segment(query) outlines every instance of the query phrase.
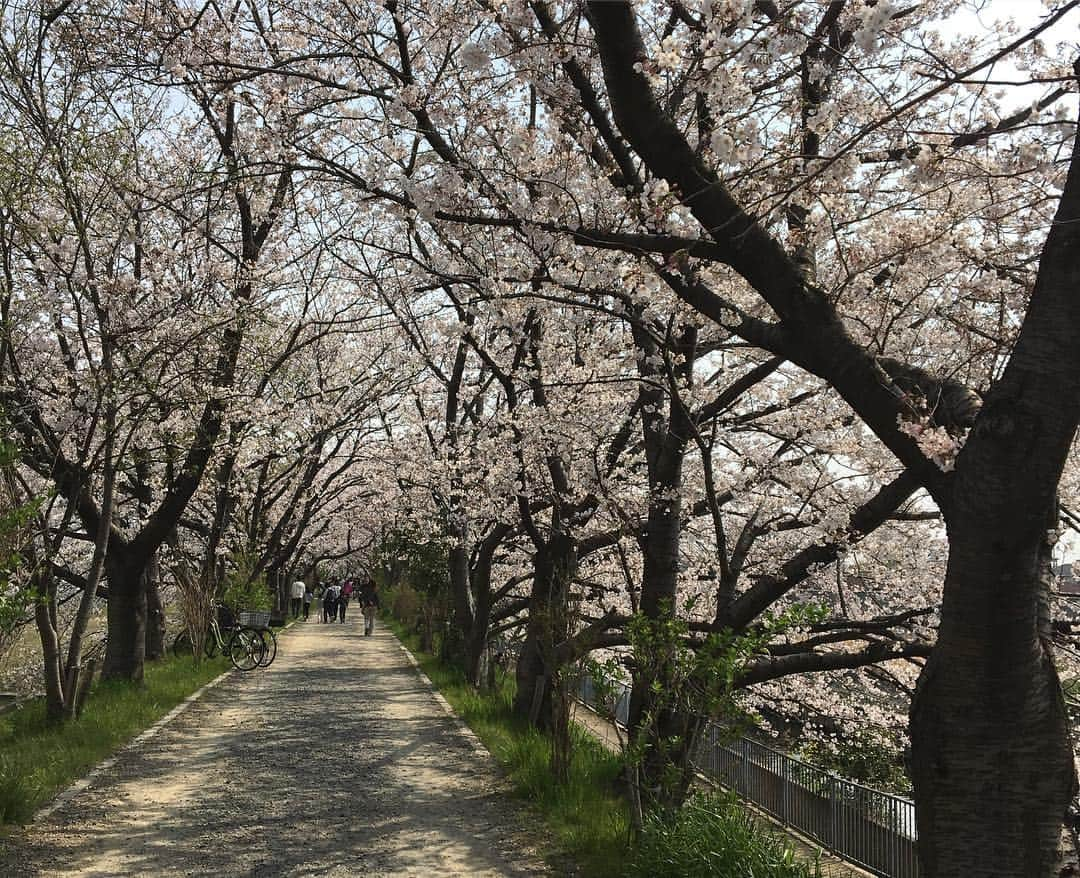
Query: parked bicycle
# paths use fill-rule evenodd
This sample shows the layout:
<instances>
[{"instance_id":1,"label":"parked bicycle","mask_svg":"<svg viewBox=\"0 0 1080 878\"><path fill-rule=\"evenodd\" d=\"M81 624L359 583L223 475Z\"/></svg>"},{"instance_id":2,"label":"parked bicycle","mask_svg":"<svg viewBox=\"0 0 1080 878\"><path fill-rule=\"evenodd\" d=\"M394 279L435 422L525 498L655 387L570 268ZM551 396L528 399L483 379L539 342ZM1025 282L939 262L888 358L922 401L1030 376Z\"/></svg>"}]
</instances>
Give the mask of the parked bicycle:
<instances>
[{"instance_id":1,"label":"parked bicycle","mask_svg":"<svg viewBox=\"0 0 1080 878\"><path fill-rule=\"evenodd\" d=\"M241 612L234 618L226 607L218 607L204 639L204 650L207 657L212 658L219 653L227 656L234 667L243 671L253 670L257 667L268 667L276 656L277 647L276 636L269 626L269 612ZM172 649L176 656L193 654L193 645L189 634L185 629L175 638Z\"/></svg>"},{"instance_id":2,"label":"parked bicycle","mask_svg":"<svg viewBox=\"0 0 1080 878\"><path fill-rule=\"evenodd\" d=\"M264 668L269 666L276 656L277 648L276 635L270 625L270 611L243 611L238 614L238 622L242 629L255 632L263 642L263 651L258 665Z\"/></svg>"}]
</instances>

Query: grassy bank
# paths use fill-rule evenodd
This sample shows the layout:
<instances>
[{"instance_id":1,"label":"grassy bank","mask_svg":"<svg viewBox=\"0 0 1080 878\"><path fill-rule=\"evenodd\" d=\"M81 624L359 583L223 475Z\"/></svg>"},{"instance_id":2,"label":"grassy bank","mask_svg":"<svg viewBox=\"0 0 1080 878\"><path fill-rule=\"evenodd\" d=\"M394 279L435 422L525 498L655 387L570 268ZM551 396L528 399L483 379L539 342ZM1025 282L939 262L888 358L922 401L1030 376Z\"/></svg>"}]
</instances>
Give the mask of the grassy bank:
<instances>
[{"instance_id":1,"label":"grassy bank","mask_svg":"<svg viewBox=\"0 0 1080 878\"><path fill-rule=\"evenodd\" d=\"M621 760L580 728L574 727L574 745L570 783L562 787L554 782L549 769L550 747L548 739L512 714L512 680L506 679L496 693L478 693L457 669L444 666L435 656L419 651L419 639L391 618L388 623L417 659L426 674L467 724L475 731L508 775L518 795L530 801L541 813L557 846L571 858L584 878L745 878L812 878L819 873L814 864L800 862L783 839L764 831L733 798L720 794L695 796L676 816L650 818L641 836L631 846L627 811L620 793Z\"/></svg>"},{"instance_id":2,"label":"grassy bank","mask_svg":"<svg viewBox=\"0 0 1080 878\"><path fill-rule=\"evenodd\" d=\"M147 664L145 684L141 686L113 681L96 684L79 719L62 727L51 727L45 722L44 699L38 699L0 717L0 824L27 821L34 812L63 788L80 777L126 742L152 724L189 695L224 671L229 663L221 658L205 662L197 670L189 659L170 659Z\"/></svg>"},{"instance_id":3,"label":"grassy bank","mask_svg":"<svg viewBox=\"0 0 1080 878\"><path fill-rule=\"evenodd\" d=\"M444 666L438 659L419 650L419 639L390 618L390 627L414 654L426 674L467 724L472 728L504 769L519 796L530 801L540 811L556 844L578 864L582 875L592 878L612 878L621 874L627 848L628 818L618 792L619 760L580 730L576 730L570 782L563 788L553 782L549 768L550 746L546 738L511 714L512 688L508 680L497 693L478 693L458 670Z\"/></svg>"},{"instance_id":4,"label":"grassy bank","mask_svg":"<svg viewBox=\"0 0 1080 878\"><path fill-rule=\"evenodd\" d=\"M763 830L732 794L697 792L676 815L648 817L640 838L628 858L624 878L788 878L821 878L820 864L802 861L782 838Z\"/></svg>"}]
</instances>

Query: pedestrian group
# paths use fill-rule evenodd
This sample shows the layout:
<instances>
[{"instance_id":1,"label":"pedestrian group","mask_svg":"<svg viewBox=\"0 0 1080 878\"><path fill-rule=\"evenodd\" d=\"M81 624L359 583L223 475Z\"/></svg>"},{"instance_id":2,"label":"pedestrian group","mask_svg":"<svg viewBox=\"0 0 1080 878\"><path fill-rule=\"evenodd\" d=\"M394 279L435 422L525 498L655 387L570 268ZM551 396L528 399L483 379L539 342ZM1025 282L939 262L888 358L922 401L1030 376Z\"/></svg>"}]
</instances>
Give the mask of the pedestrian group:
<instances>
[{"instance_id":1,"label":"pedestrian group","mask_svg":"<svg viewBox=\"0 0 1080 878\"><path fill-rule=\"evenodd\" d=\"M368 577L358 583L351 579L344 579L338 582L332 581L321 585L322 622L327 623L336 621L345 622L347 609L354 596L358 602L364 617L364 632L367 637L373 634L375 618L380 605L377 584L372 578ZM315 598L314 587L301 580L297 580L292 584L290 592L291 615L295 618L299 617L302 609L304 621L309 618L310 608Z\"/></svg>"}]
</instances>

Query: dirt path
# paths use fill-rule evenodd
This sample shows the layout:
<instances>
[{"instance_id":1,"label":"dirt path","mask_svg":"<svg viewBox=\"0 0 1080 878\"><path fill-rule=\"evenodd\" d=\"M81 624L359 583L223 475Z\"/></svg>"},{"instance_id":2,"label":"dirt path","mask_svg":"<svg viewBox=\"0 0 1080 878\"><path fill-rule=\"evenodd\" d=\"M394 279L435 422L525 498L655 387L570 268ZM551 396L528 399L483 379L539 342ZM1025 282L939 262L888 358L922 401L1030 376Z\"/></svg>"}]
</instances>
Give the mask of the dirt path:
<instances>
[{"instance_id":1,"label":"dirt path","mask_svg":"<svg viewBox=\"0 0 1080 878\"><path fill-rule=\"evenodd\" d=\"M365 639L359 615L345 624L300 623L283 636L277 659L268 671L233 675L164 728L155 739L135 747L77 796L14 838L0 869L2 875L367 876L411 875L530 876L550 874L519 828L536 823L507 793L490 760L480 757L410 665L395 638L384 629Z\"/></svg>"}]
</instances>

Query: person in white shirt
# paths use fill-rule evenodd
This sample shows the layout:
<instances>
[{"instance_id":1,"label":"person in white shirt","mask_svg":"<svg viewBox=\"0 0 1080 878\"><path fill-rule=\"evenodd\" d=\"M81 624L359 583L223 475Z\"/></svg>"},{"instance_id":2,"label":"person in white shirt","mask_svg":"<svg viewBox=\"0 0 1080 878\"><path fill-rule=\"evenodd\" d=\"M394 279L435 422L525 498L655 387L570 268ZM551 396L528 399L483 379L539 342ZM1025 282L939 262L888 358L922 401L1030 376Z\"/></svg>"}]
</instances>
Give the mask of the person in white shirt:
<instances>
[{"instance_id":1,"label":"person in white shirt","mask_svg":"<svg viewBox=\"0 0 1080 878\"><path fill-rule=\"evenodd\" d=\"M291 617L298 618L300 614L303 599L306 589L306 585L303 581L297 580L292 584L290 593L291 603Z\"/></svg>"}]
</instances>

